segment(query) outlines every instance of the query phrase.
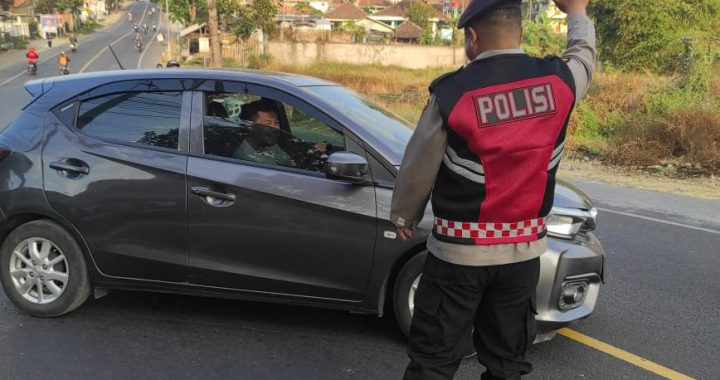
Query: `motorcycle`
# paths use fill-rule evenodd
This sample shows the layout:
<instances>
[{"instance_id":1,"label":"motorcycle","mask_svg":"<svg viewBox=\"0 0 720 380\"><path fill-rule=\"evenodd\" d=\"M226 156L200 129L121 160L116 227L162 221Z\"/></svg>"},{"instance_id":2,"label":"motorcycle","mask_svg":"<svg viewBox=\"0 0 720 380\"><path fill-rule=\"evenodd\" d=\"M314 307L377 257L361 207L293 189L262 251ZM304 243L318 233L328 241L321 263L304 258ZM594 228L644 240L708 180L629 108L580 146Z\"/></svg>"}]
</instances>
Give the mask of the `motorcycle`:
<instances>
[{"instance_id":1,"label":"motorcycle","mask_svg":"<svg viewBox=\"0 0 720 380\"><path fill-rule=\"evenodd\" d=\"M36 75L37 71L37 62L35 61L29 61L27 70L30 75Z\"/></svg>"},{"instance_id":2,"label":"motorcycle","mask_svg":"<svg viewBox=\"0 0 720 380\"><path fill-rule=\"evenodd\" d=\"M139 28L137 24L135 24L134 27L134 31L137 32L138 32Z\"/></svg>"},{"instance_id":3,"label":"motorcycle","mask_svg":"<svg viewBox=\"0 0 720 380\"><path fill-rule=\"evenodd\" d=\"M74 42L70 45L72 53L76 53L77 51L77 43Z\"/></svg>"},{"instance_id":4,"label":"motorcycle","mask_svg":"<svg viewBox=\"0 0 720 380\"><path fill-rule=\"evenodd\" d=\"M68 65L62 65L59 67L59 71L60 75L68 75L69 73L69 69Z\"/></svg>"},{"instance_id":5,"label":"motorcycle","mask_svg":"<svg viewBox=\"0 0 720 380\"><path fill-rule=\"evenodd\" d=\"M157 28L154 24L152 27L152 31L155 32L157 31Z\"/></svg>"}]
</instances>

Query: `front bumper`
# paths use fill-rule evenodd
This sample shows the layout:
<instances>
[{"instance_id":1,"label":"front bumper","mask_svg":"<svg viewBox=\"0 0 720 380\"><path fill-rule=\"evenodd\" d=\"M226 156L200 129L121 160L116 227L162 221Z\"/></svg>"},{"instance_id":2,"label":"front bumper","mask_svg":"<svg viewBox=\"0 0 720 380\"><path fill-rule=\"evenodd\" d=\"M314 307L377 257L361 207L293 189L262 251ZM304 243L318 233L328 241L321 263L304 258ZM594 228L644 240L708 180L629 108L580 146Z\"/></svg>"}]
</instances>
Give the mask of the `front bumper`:
<instances>
[{"instance_id":1,"label":"front bumper","mask_svg":"<svg viewBox=\"0 0 720 380\"><path fill-rule=\"evenodd\" d=\"M555 238L548 238L548 249L541 257L541 271L536 294L536 303L538 335L536 342L548 340L555 336L555 331L570 324L574 321L585 318L593 312L598 298L600 286L603 280L606 255L600 243L593 233L589 232L581 234L576 240L567 240ZM574 284L583 284L585 288L582 300L575 306L564 311L561 307L561 302L563 285L570 286Z\"/></svg>"}]
</instances>

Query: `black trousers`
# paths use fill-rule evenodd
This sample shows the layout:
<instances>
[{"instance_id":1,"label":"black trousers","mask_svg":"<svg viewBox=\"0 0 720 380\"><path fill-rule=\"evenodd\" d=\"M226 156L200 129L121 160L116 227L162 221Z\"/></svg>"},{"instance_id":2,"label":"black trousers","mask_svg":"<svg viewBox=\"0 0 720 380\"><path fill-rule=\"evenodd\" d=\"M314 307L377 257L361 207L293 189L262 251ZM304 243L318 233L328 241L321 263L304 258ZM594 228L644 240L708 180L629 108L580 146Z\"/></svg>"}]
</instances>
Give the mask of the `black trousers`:
<instances>
[{"instance_id":1,"label":"black trousers","mask_svg":"<svg viewBox=\"0 0 720 380\"><path fill-rule=\"evenodd\" d=\"M478 361L488 369L482 376L482 380L507 379L519 379L521 375L531 373L532 366L524 355L536 336L534 296L539 276L540 258L513 264L479 267L450 264L429 253L414 300L415 306L410 332L408 352L411 361L406 370L404 379L452 379L468 349L471 334L478 356Z\"/></svg>"}]
</instances>

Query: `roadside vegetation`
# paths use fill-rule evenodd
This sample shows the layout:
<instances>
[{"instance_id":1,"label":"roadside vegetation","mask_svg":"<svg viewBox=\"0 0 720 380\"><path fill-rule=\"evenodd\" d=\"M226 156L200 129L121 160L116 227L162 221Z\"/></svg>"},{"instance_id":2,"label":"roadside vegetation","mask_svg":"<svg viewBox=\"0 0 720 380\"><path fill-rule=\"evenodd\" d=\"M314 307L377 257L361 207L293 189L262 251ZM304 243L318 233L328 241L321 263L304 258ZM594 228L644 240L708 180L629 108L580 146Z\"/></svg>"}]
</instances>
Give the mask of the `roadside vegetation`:
<instances>
[{"instance_id":1,"label":"roadside vegetation","mask_svg":"<svg viewBox=\"0 0 720 380\"><path fill-rule=\"evenodd\" d=\"M590 94L578 107L570 122L568 144L571 153L579 158L598 159L614 165L637 167L667 175L696 175L720 173L720 75L714 76L706 96L694 90L679 87L678 78L644 73L600 72L595 75ZM374 65L356 65L333 62L322 62L307 66L271 62L262 67L268 70L297 73L323 78L346 86L375 100L409 121L417 122L428 97L427 86L433 79L453 68L440 68L413 70L399 67Z\"/></svg>"},{"instance_id":2,"label":"roadside vegetation","mask_svg":"<svg viewBox=\"0 0 720 380\"><path fill-rule=\"evenodd\" d=\"M587 98L579 104L570 122L568 140L571 154L585 160L599 160L606 163L673 177L720 175L720 34L720 0L667 1L643 0L608 0L594 3L589 12L597 27L600 66ZM427 86L436 77L455 68L436 68L413 70L395 67L319 62L306 67L265 60L256 67L267 69L304 74L323 78L349 87L372 98L412 122L417 121L427 100ZM553 32L549 21L541 18L533 22L526 22L523 46L532 55L560 54L565 46L565 37Z\"/></svg>"}]
</instances>

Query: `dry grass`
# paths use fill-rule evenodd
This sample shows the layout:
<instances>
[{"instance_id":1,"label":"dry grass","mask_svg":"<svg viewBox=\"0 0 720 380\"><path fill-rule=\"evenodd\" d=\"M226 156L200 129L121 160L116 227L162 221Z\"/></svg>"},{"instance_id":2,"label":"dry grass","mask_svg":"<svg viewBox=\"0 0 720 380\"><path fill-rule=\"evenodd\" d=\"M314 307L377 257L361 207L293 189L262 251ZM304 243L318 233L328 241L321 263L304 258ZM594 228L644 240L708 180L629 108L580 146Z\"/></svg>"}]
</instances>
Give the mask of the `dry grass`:
<instances>
[{"instance_id":1,"label":"dry grass","mask_svg":"<svg viewBox=\"0 0 720 380\"><path fill-rule=\"evenodd\" d=\"M416 122L427 101L428 93L427 89L432 80L449 70L439 69L414 70L393 66L365 65L354 65L331 62L325 62L306 66L272 63L265 69L314 76L338 83L367 96L390 109L397 114L412 122Z\"/></svg>"},{"instance_id":2,"label":"dry grass","mask_svg":"<svg viewBox=\"0 0 720 380\"><path fill-rule=\"evenodd\" d=\"M709 99L686 99L676 94L665 99L664 89L672 89L673 83L670 78L646 74L597 73L593 79L593 85L588 96L579 106L571 118L568 137L568 147L571 152L592 156L613 164L624 166L647 166L671 163L689 165L704 173L720 173L720 75L711 79ZM429 83L438 76L453 68L414 70L391 66L359 65L327 62L306 66L271 63L266 69L314 76L344 85L377 101L409 121L416 122L427 101Z\"/></svg>"}]
</instances>

